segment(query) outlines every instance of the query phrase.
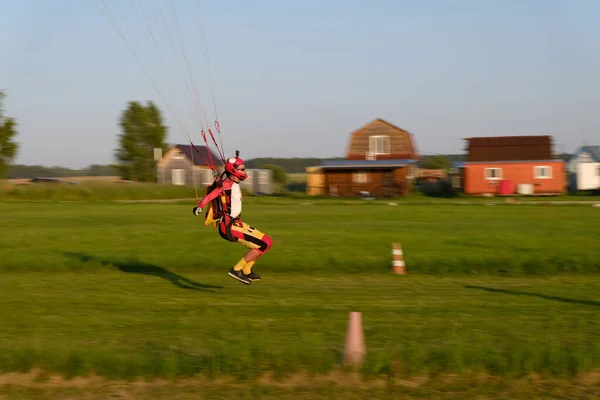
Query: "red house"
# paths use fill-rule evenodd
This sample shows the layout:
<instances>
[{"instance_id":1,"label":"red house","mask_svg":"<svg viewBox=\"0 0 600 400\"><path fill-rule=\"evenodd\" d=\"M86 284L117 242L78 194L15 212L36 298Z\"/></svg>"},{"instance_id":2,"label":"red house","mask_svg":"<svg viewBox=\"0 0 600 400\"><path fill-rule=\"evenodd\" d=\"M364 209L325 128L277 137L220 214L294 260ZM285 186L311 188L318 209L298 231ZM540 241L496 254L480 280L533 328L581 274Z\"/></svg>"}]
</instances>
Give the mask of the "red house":
<instances>
[{"instance_id":1,"label":"red house","mask_svg":"<svg viewBox=\"0 0 600 400\"><path fill-rule=\"evenodd\" d=\"M466 160L463 164L463 189L466 194L478 195L483 194L505 195L520 194L560 194L566 191L565 161L553 158L552 151L552 141L550 136L506 136L504 137L480 137L466 138L468 143Z\"/></svg>"}]
</instances>

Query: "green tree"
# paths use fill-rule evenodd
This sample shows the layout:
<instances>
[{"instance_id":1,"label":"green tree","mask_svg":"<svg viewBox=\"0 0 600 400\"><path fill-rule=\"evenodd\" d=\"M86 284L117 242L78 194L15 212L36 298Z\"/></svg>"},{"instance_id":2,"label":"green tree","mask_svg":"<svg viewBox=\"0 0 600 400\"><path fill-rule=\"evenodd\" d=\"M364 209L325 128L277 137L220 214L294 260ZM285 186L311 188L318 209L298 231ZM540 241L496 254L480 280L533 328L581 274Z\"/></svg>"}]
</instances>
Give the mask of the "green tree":
<instances>
[{"instance_id":1,"label":"green tree","mask_svg":"<svg viewBox=\"0 0 600 400\"><path fill-rule=\"evenodd\" d=\"M116 172L112 165L103 165L93 164L89 166L88 167L86 172L91 176L112 176L117 174L119 173L118 169Z\"/></svg>"},{"instance_id":2,"label":"green tree","mask_svg":"<svg viewBox=\"0 0 600 400\"><path fill-rule=\"evenodd\" d=\"M438 169L449 170L452 165L450 161L447 157L439 155L435 155L437 156L432 156L428 157L424 160L422 164L422 168L427 169Z\"/></svg>"},{"instance_id":3,"label":"green tree","mask_svg":"<svg viewBox=\"0 0 600 400\"><path fill-rule=\"evenodd\" d=\"M285 185L287 182L287 178L288 178L286 169L278 165L266 164L265 164L261 167L264 169L268 169L272 171L273 171L273 181L280 184Z\"/></svg>"},{"instance_id":4,"label":"green tree","mask_svg":"<svg viewBox=\"0 0 600 400\"><path fill-rule=\"evenodd\" d=\"M3 113L3 108L2 103L5 96L4 92L0 90L0 178L4 178L7 171L16 156L19 147L17 142L14 139L17 133L16 129L17 123L13 118L5 117Z\"/></svg>"},{"instance_id":5,"label":"green tree","mask_svg":"<svg viewBox=\"0 0 600 400\"><path fill-rule=\"evenodd\" d=\"M169 149L166 141L167 129L163 124L160 111L151 101L145 106L137 102L130 102L127 109L123 112L119 122L123 132L119 135L119 147L116 151L117 167L123 179L134 180L145 182L155 181L156 175L154 156L154 148L163 148L163 154Z\"/></svg>"}]
</instances>

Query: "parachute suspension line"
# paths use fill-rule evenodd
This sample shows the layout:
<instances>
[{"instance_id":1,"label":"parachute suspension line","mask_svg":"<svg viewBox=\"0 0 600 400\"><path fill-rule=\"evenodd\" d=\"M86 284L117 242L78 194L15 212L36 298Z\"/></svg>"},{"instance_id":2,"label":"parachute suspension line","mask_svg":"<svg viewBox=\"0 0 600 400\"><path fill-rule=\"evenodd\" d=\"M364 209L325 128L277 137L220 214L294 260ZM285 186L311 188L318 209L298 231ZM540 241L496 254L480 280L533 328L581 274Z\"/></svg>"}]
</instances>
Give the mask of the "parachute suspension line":
<instances>
[{"instance_id":1,"label":"parachute suspension line","mask_svg":"<svg viewBox=\"0 0 600 400\"><path fill-rule=\"evenodd\" d=\"M167 63L166 58L158 43L157 39L153 32L151 23L149 21L146 13L142 4L142 0L137 0L138 7L135 6L134 0L130 0L132 7L138 14L142 16L147 34L149 35L156 51L159 54L162 61L166 66ZM166 90L170 96L170 98L174 98L173 93L171 89L173 85L170 83L166 73L162 65L160 67L161 75L166 85ZM177 111L177 107L171 107L169 106L171 114L174 116L179 128L185 131L182 127L181 121L182 119ZM155 18L157 29L160 33L160 27ZM168 102L163 95L163 99L168 106Z\"/></svg>"},{"instance_id":2,"label":"parachute suspension line","mask_svg":"<svg viewBox=\"0 0 600 400\"><path fill-rule=\"evenodd\" d=\"M192 177L194 185L195 190L196 202L197 203L199 203L198 189L197 188L195 173L194 168L192 168ZM190 151L192 163L193 166L195 166L193 151ZM193 145L190 140L190 144L193 148Z\"/></svg>"},{"instance_id":3,"label":"parachute suspension line","mask_svg":"<svg viewBox=\"0 0 600 400\"><path fill-rule=\"evenodd\" d=\"M138 65L149 81L161 97L169 110L175 118L175 122L187 138L193 148L201 157L204 161L211 169L214 173L214 166L206 160L194 145L186 129L181 123L178 113L173 109L163 93L153 80L151 74L146 70L137 53L125 36L123 32L118 25L109 8L103 0L94 0L95 3L100 9L119 35L127 47L131 52ZM192 174L196 193L196 198L198 199L196 180L194 174ZM191 151L192 161L195 164L193 160L193 154Z\"/></svg>"},{"instance_id":4,"label":"parachute suspension line","mask_svg":"<svg viewBox=\"0 0 600 400\"><path fill-rule=\"evenodd\" d=\"M175 9L174 0L171 0L170 3L173 14L173 18L177 29L177 33L180 44L181 52L183 55L187 70L189 76L192 83L192 87L196 98L196 105L202 113L205 122L207 127L209 126L208 118L206 117L206 113L202 104L201 98L199 92L197 83L195 78L191 71L190 64L189 60L185 51L184 43L180 26ZM201 129L205 129L203 125Z\"/></svg>"},{"instance_id":5,"label":"parachute suspension line","mask_svg":"<svg viewBox=\"0 0 600 400\"><path fill-rule=\"evenodd\" d=\"M216 103L216 98L214 90L214 86L212 84L212 77L210 64L209 53L206 39L206 35L204 27L204 22L202 0L198 0L199 13L201 34L202 40L204 44L204 52L206 59L206 64L212 100L214 109L216 123L219 120Z\"/></svg>"},{"instance_id":6,"label":"parachute suspension line","mask_svg":"<svg viewBox=\"0 0 600 400\"><path fill-rule=\"evenodd\" d=\"M217 144L211 129L209 127L208 131L212 139L215 146L219 152L223 166L225 163L225 157L223 151L219 147Z\"/></svg>"},{"instance_id":7,"label":"parachute suspension line","mask_svg":"<svg viewBox=\"0 0 600 400\"><path fill-rule=\"evenodd\" d=\"M156 0L151 0L158 11L161 20L165 30L175 58L178 66L180 70L181 74L185 76L185 72L183 67L177 55L176 47L173 41L171 33L168 27L161 8L156 2ZM202 118L199 113L198 109L200 109L204 115L204 110L201 103L195 104L200 99L195 99L193 95L193 91L189 83L186 79L185 82L186 88L190 97L190 99L195 106L194 108L199 122L203 130L204 126L202 122ZM187 64L187 57L182 45L181 47L182 52ZM188 72L191 77L191 73L189 69L189 62L188 64Z\"/></svg>"},{"instance_id":8,"label":"parachute suspension line","mask_svg":"<svg viewBox=\"0 0 600 400\"><path fill-rule=\"evenodd\" d=\"M161 56L162 60L166 62L165 57L157 43L156 39L152 32L148 19L141 3L142 0L137 0L140 10L138 11L133 2L133 0L130 0L134 9L140 14L146 24L146 28L153 42L155 48ZM169 38L175 58L177 58L177 56L173 42L160 6L153 0L154 5L159 13L164 26ZM196 86L193 87L194 91L196 95L196 99L193 98L189 84L186 81L186 86L192 102L197 101L196 107L200 108L205 116L201 100ZM198 152L200 156L209 166L214 173L214 163L211 156L210 164L195 147L190 137L186 134L188 140L194 151ZM185 59L188 73L195 85L194 77L191 72L183 44L180 48ZM180 42L182 42L181 31L176 16L176 12L172 2L173 13L178 29L178 34ZM192 175L197 198L197 186L195 176L193 173ZM164 78L168 88L170 86L163 70L161 69ZM156 26L160 32L160 25L157 19L156 21ZM202 121L196 109L197 116L200 123L202 126ZM183 69L179 63L180 70L183 75ZM192 163L194 163L193 154L191 151ZM205 143L208 145L205 137Z\"/></svg>"},{"instance_id":9,"label":"parachute suspension line","mask_svg":"<svg viewBox=\"0 0 600 400\"><path fill-rule=\"evenodd\" d=\"M221 146L218 145L210 126L190 64L183 41L181 28L176 13L174 1L170 0L177 37L180 42L179 48L184 59L185 65L185 70L178 56L177 47L174 42L172 32L169 28L161 7L156 0L152 0L155 11L148 14L144 11L144 1L140 0L129 0L137 15L142 17L146 33L149 35L156 51L160 54L162 61L167 65L167 57L161 50L157 36L153 32L152 26L155 26L156 33L165 32L172 51L180 71L184 78L185 85L195 109L195 113L201 128L201 133L207 149L209 160L197 149L182 121L177 109L173 107L153 77L151 71L144 65L138 53L127 38L110 9L104 0L93 0L109 21L133 56L141 70L165 103L175 122L192 146L191 159L194 166L194 150L211 170L215 178L218 179L218 173L215 168L212 153L206 135L207 130L224 165L225 157L212 79L208 57L208 47L204 42L204 52L207 59L208 79L213 102L215 117L215 127L220 137ZM164 68L160 65L160 73L156 74L162 77L167 86L166 91L173 97L172 88ZM196 196L198 201L198 191L195 173L192 174ZM200 11L202 35L204 39L204 31L202 13ZM187 70L189 81L185 78ZM135 42L140 46L134 34ZM149 21L148 15L154 20ZM134 4L137 1L138 7Z\"/></svg>"},{"instance_id":10,"label":"parachute suspension line","mask_svg":"<svg viewBox=\"0 0 600 400\"><path fill-rule=\"evenodd\" d=\"M202 119L198 113L198 108L203 116L209 133L224 165L225 163L223 150L219 146L216 141L213 134L204 109L199 92L197 83L191 71L190 64L185 48L182 33L174 3L174 0L171 0L170 3L178 39L180 43L180 49L184 59L187 72L192 84L190 90L190 85L186 81L186 86L192 102L196 101L195 105L197 114L201 127L201 132L209 154L211 168L216 178L216 172L214 168L214 162L210 150L210 146L206 137L204 125ZM154 0L152 0L158 9L164 26L168 33L169 40L173 48L173 51L176 56L175 46L170 33L168 30L164 16L162 12ZM183 68L178 61L181 73L185 75ZM213 89L213 101L214 99L214 91Z\"/></svg>"},{"instance_id":11,"label":"parachute suspension line","mask_svg":"<svg viewBox=\"0 0 600 400\"><path fill-rule=\"evenodd\" d=\"M202 128L201 133L206 144L208 149L208 143L206 138L206 134L204 128L203 130ZM212 165L214 166L214 163L210 151L208 152L211 164Z\"/></svg>"},{"instance_id":12,"label":"parachute suspension line","mask_svg":"<svg viewBox=\"0 0 600 400\"><path fill-rule=\"evenodd\" d=\"M161 61L165 64L167 63L166 58L161 50L156 37L153 33L149 20L142 4L142 0L137 0L138 6L139 7L135 7L134 0L130 0L133 8L135 9L137 13L141 15L145 25L146 32L150 37L156 51L161 57ZM173 99L173 94L171 90L170 90L173 85L170 83L164 69L161 65L160 69L161 75L163 79L166 84L167 90ZM160 27L157 23L157 27L160 32Z\"/></svg>"},{"instance_id":13,"label":"parachute suspension line","mask_svg":"<svg viewBox=\"0 0 600 400\"><path fill-rule=\"evenodd\" d=\"M212 98L213 105L215 118L215 127L218 133L221 146L221 156L223 164L225 164L224 149L223 145L218 113L216 99L212 77L210 60L204 25L203 9L202 0L198 0L198 4L200 21L201 36L204 44L204 52L206 61L206 65L209 83L209 86ZM211 134L212 137L212 131Z\"/></svg>"},{"instance_id":14,"label":"parachute suspension line","mask_svg":"<svg viewBox=\"0 0 600 400\"><path fill-rule=\"evenodd\" d=\"M109 8L103 0L93 0L96 4L103 12L105 16L115 29L125 44L131 52L138 65L149 81L161 97L169 110L173 115L178 126L191 143L191 140L184 126L182 126L180 119L176 111L171 106L164 94L156 84L152 78L151 74L147 71L134 48L133 48L116 22ZM102 3L103 9L100 5L100 1Z\"/></svg>"},{"instance_id":15,"label":"parachute suspension line","mask_svg":"<svg viewBox=\"0 0 600 400\"><path fill-rule=\"evenodd\" d=\"M174 0L170 1L171 8L173 12L173 16L177 30L178 37L180 42L181 50L182 54L183 54L189 76L192 82L194 91L197 101L197 105L200 109L204 117L205 122L208 127L207 129L220 156L223 166L225 162L222 148L220 148L215 139L213 134L201 101L197 83L192 73L190 68L190 64L184 47L180 24L177 18L175 9ZM206 136L204 128L202 128L201 133L204 139L206 145L208 149L210 148ZM209 156L211 159L211 163L213 163L212 157L209 151ZM214 100L214 94L213 97Z\"/></svg>"}]
</instances>

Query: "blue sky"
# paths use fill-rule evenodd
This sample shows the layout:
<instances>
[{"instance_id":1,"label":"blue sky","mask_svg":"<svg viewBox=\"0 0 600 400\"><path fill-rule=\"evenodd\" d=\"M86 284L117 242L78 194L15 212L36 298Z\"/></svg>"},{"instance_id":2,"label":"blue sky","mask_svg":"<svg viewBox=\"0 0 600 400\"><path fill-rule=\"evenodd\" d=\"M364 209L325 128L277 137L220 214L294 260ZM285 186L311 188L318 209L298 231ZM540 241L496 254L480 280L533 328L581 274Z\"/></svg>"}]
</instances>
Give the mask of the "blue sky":
<instances>
[{"instance_id":1,"label":"blue sky","mask_svg":"<svg viewBox=\"0 0 600 400\"><path fill-rule=\"evenodd\" d=\"M213 83L225 151L230 154L238 148L243 157L325 157L344 156L349 133L375 118L382 118L412 132L421 153L462 153L464 138L471 136L547 134L554 135L558 151L572 151L582 143L600 144L600 2L593 0L285 0L203 0L203 25L197 0L175 0L179 25L173 22L169 0L105 0L145 66L151 69L154 83L164 92L166 103L137 64L134 57L93 0L0 0L0 88L6 89L5 114L18 119L20 148L17 163L78 167L112 162L119 132L118 118L129 101L156 101L169 125L169 143L183 143L187 140L176 121L186 128L195 143L202 143L197 112L185 85L193 82L178 68L177 59L187 68L183 56L174 57L165 30L158 31L160 19L153 4L159 4L177 47L183 43L208 119L213 120L213 106L200 27L205 26ZM144 15L150 20L156 42L147 34ZM145 14L135 12L141 3ZM180 26L182 42L175 32Z\"/></svg>"}]
</instances>

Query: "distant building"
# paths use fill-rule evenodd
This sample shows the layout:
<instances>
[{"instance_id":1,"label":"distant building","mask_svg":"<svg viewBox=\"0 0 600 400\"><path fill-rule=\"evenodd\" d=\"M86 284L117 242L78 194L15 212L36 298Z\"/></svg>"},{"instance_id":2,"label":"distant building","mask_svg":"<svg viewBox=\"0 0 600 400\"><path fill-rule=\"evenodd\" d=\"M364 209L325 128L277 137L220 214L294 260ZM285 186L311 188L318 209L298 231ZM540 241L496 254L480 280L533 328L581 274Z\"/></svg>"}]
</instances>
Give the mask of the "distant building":
<instances>
[{"instance_id":1,"label":"distant building","mask_svg":"<svg viewBox=\"0 0 600 400\"><path fill-rule=\"evenodd\" d=\"M569 191L590 190L600 190L600 146L582 146L576 150L567 163L567 170L569 174Z\"/></svg>"},{"instance_id":2,"label":"distant building","mask_svg":"<svg viewBox=\"0 0 600 400\"><path fill-rule=\"evenodd\" d=\"M273 171L269 169L247 169L246 171L248 174L248 178L240 183L241 187L250 193L254 195L270 195L274 193L274 186Z\"/></svg>"},{"instance_id":3,"label":"distant building","mask_svg":"<svg viewBox=\"0 0 600 400\"><path fill-rule=\"evenodd\" d=\"M223 170L223 166L218 165L220 158L212 152L205 146L195 146L198 151L197 153L191 145L186 145L178 144L168 150L161 160L157 162L157 183L162 184L185 185L194 185L194 180L197 185L207 186L213 183L214 177L210 168L206 161L213 160L218 167L216 168L220 174Z\"/></svg>"},{"instance_id":4,"label":"distant building","mask_svg":"<svg viewBox=\"0 0 600 400\"><path fill-rule=\"evenodd\" d=\"M206 161L212 160L219 175L224 171L219 155L217 155L205 146L195 146L198 151L194 150L192 146L179 144L169 149L162 159L157 162L157 168L158 174L157 181L161 184L186 185L194 185L194 178L196 185L206 187L213 183L215 178L212 171ZM274 190L273 187L273 175L271 170L261 169L247 169L248 178L240 183L240 186L251 194L272 194Z\"/></svg>"},{"instance_id":5,"label":"distant building","mask_svg":"<svg viewBox=\"0 0 600 400\"><path fill-rule=\"evenodd\" d=\"M468 143L466 161L454 164L461 171L464 193L473 195L482 194L509 195L514 194L557 194L566 192L566 183L565 164L563 160L553 158L552 151L552 141L550 136L541 135L537 136L474 137L465 139Z\"/></svg>"},{"instance_id":6,"label":"distant building","mask_svg":"<svg viewBox=\"0 0 600 400\"><path fill-rule=\"evenodd\" d=\"M374 196L404 196L410 193L410 181L414 178L416 171L416 165L420 159L416 149L412 134L381 119L377 119L351 133L345 159L341 160L326 160L322 165L307 168L307 191L308 195L355 196L365 195Z\"/></svg>"}]
</instances>

